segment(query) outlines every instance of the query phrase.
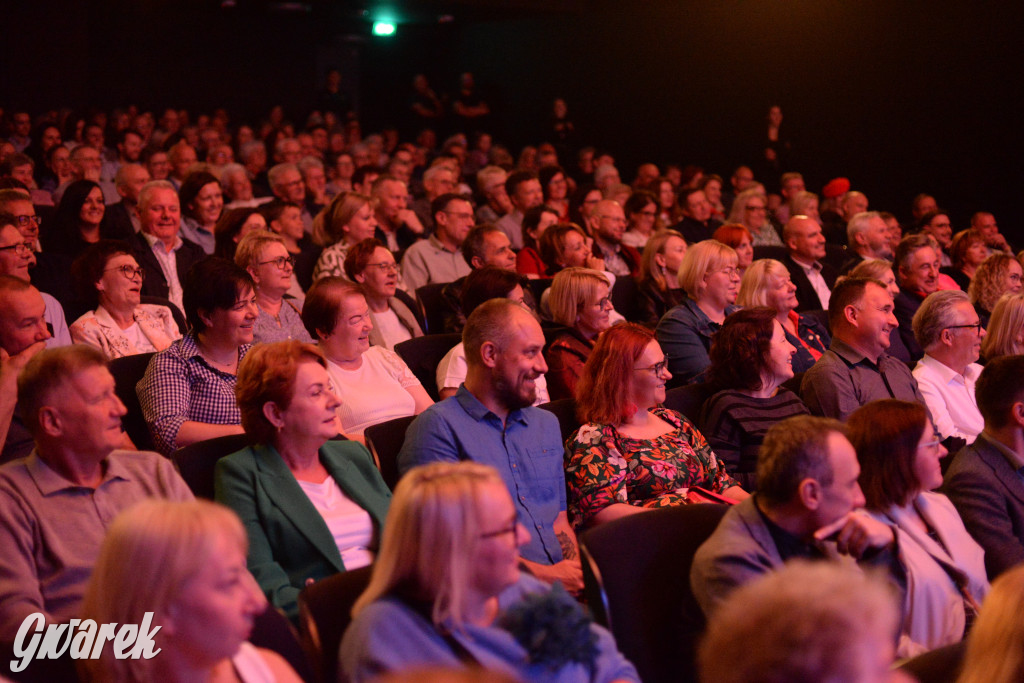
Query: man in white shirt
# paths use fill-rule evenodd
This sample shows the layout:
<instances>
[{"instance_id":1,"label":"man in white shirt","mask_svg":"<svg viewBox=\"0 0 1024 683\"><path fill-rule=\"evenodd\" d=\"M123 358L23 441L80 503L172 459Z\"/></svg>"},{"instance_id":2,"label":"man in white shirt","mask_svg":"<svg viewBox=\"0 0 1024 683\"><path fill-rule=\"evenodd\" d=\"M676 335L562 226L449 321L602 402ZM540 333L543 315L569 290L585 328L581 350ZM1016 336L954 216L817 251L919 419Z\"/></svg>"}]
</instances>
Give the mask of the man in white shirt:
<instances>
[{"instance_id":1,"label":"man in white shirt","mask_svg":"<svg viewBox=\"0 0 1024 683\"><path fill-rule=\"evenodd\" d=\"M926 297L914 316L912 324L915 337L925 353L914 369L913 374L924 397L935 427L942 439L959 436L971 444L985 426L975 398L975 384L983 369L977 362L985 332L967 294L960 290L941 290Z\"/></svg>"},{"instance_id":2,"label":"man in white shirt","mask_svg":"<svg viewBox=\"0 0 1024 683\"><path fill-rule=\"evenodd\" d=\"M838 275L833 267L820 261L825 255L825 239L820 225L814 220L801 214L790 218L783 228L783 239L789 253L782 261L790 272L791 278L797 289L798 311L813 310L828 310L832 288Z\"/></svg>"},{"instance_id":3,"label":"man in white shirt","mask_svg":"<svg viewBox=\"0 0 1024 683\"><path fill-rule=\"evenodd\" d=\"M469 201L461 195L448 193L435 198L430 206L436 231L427 239L416 242L407 249L402 260L402 275L409 290L413 291L427 284L452 282L469 274L470 267L459 249L474 224L473 208Z\"/></svg>"}]
</instances>

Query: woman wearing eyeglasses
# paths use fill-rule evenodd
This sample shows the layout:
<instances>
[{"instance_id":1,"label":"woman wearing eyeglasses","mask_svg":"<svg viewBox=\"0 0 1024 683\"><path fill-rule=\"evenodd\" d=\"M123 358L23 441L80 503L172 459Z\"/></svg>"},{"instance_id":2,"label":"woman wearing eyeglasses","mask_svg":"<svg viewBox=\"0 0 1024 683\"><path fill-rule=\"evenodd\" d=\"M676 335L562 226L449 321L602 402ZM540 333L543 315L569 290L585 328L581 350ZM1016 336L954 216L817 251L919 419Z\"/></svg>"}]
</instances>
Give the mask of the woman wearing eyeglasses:
<instances>
[{"instance_id":1,"label":"woman wearing eyeglasses","mask_svg":"<svg viewBox=\"0 0 1024 683\"><path fill-rule=\"evenodd\" d=\"M763 189L758 187L745 190L737 195L733 203L728 219L728 223L740 223L749 230L753 246L771 245L776 246L784 246L780 236L768 218L767 200Z\"/></svg>"},{"instance_id":2,"label":"woman wearing eyeglasses","mask_svg":"<svg viewBox=\"0 0 1024 683\"><path fill-rule=\"evenodd\" d=\"M235 253L235 263L246 270L251 276L255 284L255 295L258 313L253 333L254 343L284 341L291 339L307 342L313 342L301 320L302 301L286 294L293 285L293 274L294 258L289 254L281 237L266 230L257 230L244 236L239 243Z\"/></svg>"},{"instance_id":3,"label":"woman wearing eyeglasses","mask_svg":"<svg viewBox=\"0 0 1024 683\"><path fill-rule=\"evenodd\" d=\"M362 285L373 326L369 339L371 345L384 347L392 351L396 344L424 334L414 312L416 304L406 293L398 288L399 268L392 253L377 239L371 238L357 243L350 247L344 261L345 272L349 279Z\"/></svg>"},{"instance_id":4,"label":"woman wearing eyeglasses","mask_svg":"<svg viewBox=\"0 0 1024 683\"><path fill-rule=\"evenodd\" d=\"M583 425L567 445L566 474L569 518L577 530L649 509L698 502L710 502L718 495L738 501L749 496L730 475L702 435L687 418L674 411L659 407L665 401L667 380L671 378L664 353L650 330L636 323L623 323L603 332L588 359L577 387L577 413Z\"/></svg>"},{"instance_id":5,"label":"woman wearing eyeglasses","mask_svg":"<svg viewBox=\"0 0 1024 683\"><path fill-rule=\"evenodd\" d=\"M144 273L126 244L111 240L102 240L87 249L72 265L72 275L79 293L84 297L92 310L82 316L70 326L70 334L74 343L85 343L100 349L109 359L150 352L162 351L182 335L168 306L141 303L140 292Z\"/></svg>"},{"instance_id":6,"label":"woman wearing eyeglasses","mask_svg":"<svg viewBox=\"0 0 1024 683\"><path fill-rule=\"evenodd\" d=\"M591 353L598 336L612 325L611 315L613 307L609 298L610 287L607 279L603 273L585 268L571 267L558 271L553 280L548 301L553 320L568 327L567 331L555 338L548 348L545 357L549 367L547 375L551 400L573 397L584 365Z\"/></svg>"},{"instance_id":7,"label":"woman wearing eyeglasses","mask_svg":"<svg viewBox=\"0 0 1024 683\"><path fill-rule=\"evenodd\" d=\"M898 657L909 657L962 640L973 615L989 590L983 550L969 534L955 508L946 496L935 491L943 482L940 460L947 453L924 407L918 403L887 399L872 402L853 412L848 419L849 438L857 453L860 469L859 482L867 512L893 528L896 554L902 574L903 618L897 652Z\"/></svg>"}]
</instances>

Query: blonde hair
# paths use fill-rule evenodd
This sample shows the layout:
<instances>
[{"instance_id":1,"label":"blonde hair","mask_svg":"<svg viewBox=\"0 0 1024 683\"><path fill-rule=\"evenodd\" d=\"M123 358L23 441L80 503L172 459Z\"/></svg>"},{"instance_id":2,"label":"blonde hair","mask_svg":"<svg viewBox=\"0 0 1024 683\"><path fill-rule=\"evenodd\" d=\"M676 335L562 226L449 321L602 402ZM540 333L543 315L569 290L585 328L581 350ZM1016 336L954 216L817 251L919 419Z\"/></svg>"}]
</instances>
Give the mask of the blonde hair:
<instances>
[{"instance_id":1,"label":"blonde hair","mask_svg":"<svg viewBox=\"0 0 1024 683\"><path fill-rule=\"evenodd\" d=\"M969 285L968 292L971 302L991 312L1001 296L1006 293L1003 283L1003 279L1007 274L1011 263L1017 260L1011 255L1000 253L995 253L987 258L977 269Z\"/></svg>"},{"instance_id":2,"label":"blonde hair","mask_svg":"<svg viewBox=\"0 0 1024 683\"><path fill-rule=\"evenodd\" d=\"M738 257L734 249L725 244L712 239L699 242L688 249L680 266L677 278L681 287L691 299L697 300L706 286L704 281L707 274L714 270L730 265L734 267L738 264Z\"/></svg>"},{"instance_id":3,"label":"blonde hair","mask_svg":"<svg viewBox=\"0 0 1024 683\"><path fill-rule=\"evenodd\" d=\"M893 266L892 262L882 259L867 259L858 264L849 272L847 276L853 278L869 278L878 280L882 280L886 273L893 273Z\"/></svg>"},{"instance_id":4,"label":"blonde hair","mask_svg":"<svg viewBox=\"0 0 1024 683\"><path fill-rule=\"evenodd\" d=\"M153 612L153 626L161 625L169 609L178 601L185 586L206 564L217 550L218 540L226 539L235 544L243 553L247 553L248 542L242 523L233 511L221 504L199 500L183 502L151 499L139 503L120 513L111 525L103 542L85 594L81 615L98 623L140 624L146 612ZM151 660L115 660L113 648L103 648L100 659L81 662L92 680L111 682L151 681Z\"/></svg>"},{"instance_id":5,"label":"blonde hair","mask_svg":"<svg viewBox=\"0 0 1024 683\"><path fill-rule=\"evenodd\" d=\"M664 229L653 234L647 241L642 253L638 282L653 281L658 290L663 292L668 289L666 280L661 268L655 261L656 256L664 254L667 243L673 237L683 241L684 247L687 246L686 240L680 232L670 229Z\"/></svg>"},{"instance_id":6,"label":"blonde hair","mask_svg":"<svg viewBox=\"0 0 1024 683\"><path fill-rule=\"evenodd\" d=\"M1018 355L1024 353L1024 345L1020 340L1024 326L1024 293L1017 294L1007 294L1001 297L992 311L986 335L982 341L981 352L986 361L990 361L998 357L1008 355Z\"/></svg>"},{"instance_id":7,"label":"blonde hair","mask_svg":"<svg viewBox=\"0 0 1024 683\"><path fill-rule=\"evenodd\" d=\"M284 239L279 235L269 230L258 229L247 233L237 244L234 257L235 264L244 269L257 268L259 259L264 249L271 244L275 243L285 245Z\"/></svg>"},{"instance_id":8,"label":"blonde hair","mask_svg":"<svg viewBox=\"0 0 1024 683\"><path fill-rule=\"evenodd\" d=\"M389 595L397 595L412 601L428 601L432 606L432 619L436 626L449 619L459 628L466 617L467 591L473 570L472 563L482 531L479 525L479 505L487 494L485 487L492 484L505 487L496 470L489 466L468 461L455 463L434 463L410 469L398 483L391 502L378 556L367 588L353 605L352 616L357 617L361 611L376 600Z\"/></svg>"},{"instance_id":9,"label":"blonde hair","mask_svg":"<svg viewBox=\"0 0 1024 683\"><path fill-rule=\"evenodd\" d=\"M358 212L365 206L370 205L373 210L375 200L367 195L354 192L342 192L334 197L328 205L318 213L313 222L312 237L313 241L320 246L327 247L343 240L347 234L344 229Z\"/></svg>"},{"instance_id":10,"label":"blonde hair","mask_svg":"<svg viewBox=\"0 0 1024 683\"><path fill-rule=\"evenodd\" d=\"M760 259L752 263L742 277L739 293L737 297L736 304L742 307L761 306L769 306L767 294L767 289L776 285L770 278L789 276L789 270L780 262L773 259Z\"/></svg>"},{"instance_id":11,"label":"blonde hair","mask_svg":"<svg viewBox=\"0 0 1024 683\"><path fill-rule=\"evenodd\" d=\"M1018 566L1003 573L991 584L991 590L982 605L977 619L967 639L962 672L956 683L1017 683L1024 679L1024 621L1020 617L1024 604L1024 567Z\"/></svg>"},{"instance_id":12,"label":"blonde hair","mask_svg":"<svg viewBox=\"0 0 1024 683\"><path fill-rule=\"evenodd\" d=\"M569 267L558 272L553 279L550 289L549 306L553 321L569 327L575 327L580 311L586 306L595 302L597 289L600 284L609 285L608 279L600 271L579 267Z\"/></svg>"},{"instance_id":13,"label":"blonde hair","mask_svg":"<svg viewBox=\"0 0 1024 683\"><path fill-rule=\"evenodd\" d=\"M745 225L744 218L744 213L750 200L756 197L761 199L767 202L767 197L763 187L759 185L755 185L739 193L736 197L732 205L727 221L729 223L739 223Z\"/></svg>"}]
</instances>

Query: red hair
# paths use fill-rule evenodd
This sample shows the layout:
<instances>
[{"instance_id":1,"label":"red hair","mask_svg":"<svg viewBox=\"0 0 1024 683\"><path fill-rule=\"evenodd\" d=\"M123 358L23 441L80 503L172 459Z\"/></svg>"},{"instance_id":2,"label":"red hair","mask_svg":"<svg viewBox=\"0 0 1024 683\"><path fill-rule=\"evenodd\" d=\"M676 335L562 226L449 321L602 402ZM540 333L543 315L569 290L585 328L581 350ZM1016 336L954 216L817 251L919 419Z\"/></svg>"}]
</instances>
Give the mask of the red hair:
<instances>
[{"instance_id":1,"label":"red hair","mask_svg":"<svg viewBox=\"0 0 1024 683\"><path fill-rule=\"evenodd\" d=\"M582 423L618 424L636 411L636 406L631 404L628 389L632 384L635 364L654 337L653 331L637 323L621 323L603 332L599 337L585 365L576 390L577 414Z\"/></svg>"},{"instance_id":2,"label":"red hair","mask_svg":"<svg viewBox=\"0 0 1024 683\"><path fill-rule=\"evenodd\" d=\"M744 226L738 223L727 223L720 226L713 235L713 239L723 243L735 249L741 244L744 235L748 241L752 242L752 237L748 229Z\"/></svg>"}]
</instances>

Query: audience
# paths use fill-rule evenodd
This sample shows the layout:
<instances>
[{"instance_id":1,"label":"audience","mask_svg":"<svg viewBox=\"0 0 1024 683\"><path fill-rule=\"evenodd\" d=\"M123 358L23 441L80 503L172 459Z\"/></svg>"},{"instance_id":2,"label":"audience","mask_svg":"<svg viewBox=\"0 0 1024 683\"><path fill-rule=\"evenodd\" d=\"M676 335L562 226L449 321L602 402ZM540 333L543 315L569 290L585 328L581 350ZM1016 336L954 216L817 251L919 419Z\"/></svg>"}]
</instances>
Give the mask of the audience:
<instances>
[{"instance_id":1,"label":"audience","mask_svg":"<svg viewBox=\"0 0 1024 683\"><path fill-rule=\"evenodd\" d=\"M783 241L774 227L768 219L767 199L762 187L752 187L739 193L732 204L727 223L737 223L746 227L752 238L752 245L757 246L785 246Z\"/></svg>"},{"instance_id":2,"label":"audience","mask_svg":"<svg viewBox=\"0 0 1024 683\"><path fill-rule=\"evenodd\" d=\"M795 215L788 220L783 229L783 237L788 253L781 261L790 272L791 278L796 287L797 311L818 310L828 310L829 299L837 277L836 270L822 260L825 255L825 239L820 225L815 221L805 216Z\"/></svg>"},{"instance_id":3,"label":"audience","mask_svg":"<svg viewBox=\"0 0 1024 683\"><path fill-rule=\"evenodd\" d=\"M890 261L878 259L867 259L858 264L848 272L848 277L859 278L867 278L877 280L883 283L891 296L895 299L900 290ZM909 365L913 363L909 352L904 343L898 327L893 327L890 332L890 343L887 354Z\"/></svg>"},{"instance_id":4,"label":"audience","mask_svg":"<svg viewBox=\"0 0 1024 683\"><path fill-rule=\"evenodd\" d=\"M681 189L679 193L679 202L682 219L671 227L680 232L689 244L694 244L712 238L723 223L713 216L714 208L703 189L694 186Z\"/></svg>"},{"instance_id":5,"label":"audience","mask_svg":"<svg viewBox=\"0 0 1024 683\"><path fill-rule=\"evenodd\" d=\"M889 229L879 213L874 211L855 214L847 223L847 243L855 255L843 264L838 274L846 275L862 262L873 259L892 260L893 252L889 242Z\"/></svg>"},{"instance_id":6,"label":"audience","mask_svg":"<svg viewBox=\"0 0 1024 683\"><path fill-rule=\"evenodd\" d=\"M357 442L332 440L340 430L336 412L341 401L333 391L323 355L312 345L294 341L256 345L241 365L236 389L243 428L255 444L218 461L216 473L216 498L239 514L248 536L248 566L267 599L295 620L298 616L297 595L307 583L372 563L391 495L367 450Z\"/></svg>"},{"instance_id":7,"label":"audience","mask_svg":"<svg viewBox=\"0 0 1024 683\"><path fill-rule=\"evenodd\" d=\"M715 232L712 238L733 248L737 253L738 262L737 269L742 278L753 261L754 250L750 233L743 225L736 223L728 223L720 226Z\"/></svg>"},{"instance_id":8,"label":"audience","mask_svg":"<svg viewBox=\"0 0 1024 683\"><path fill-rule=\"evenodd\" d=\"M607 278L601 273L583 268L571 268L561 270L554 276L548 301L553 321L568 328L557 336L548 346L544 355L548 366L547 379L552 400L573 397L585 363L591 352L598 336L612 325L611 314L613 308L609 296L610 290Z\"/></svg>"},{"instance_id":9,"label":"audience","mask_svg":"<svg viewBox=\"0 0 1024 683\"><path fill-rule=\"evenodd\" d=\"M645 190L639 190L632 193L623 206L623 209L627 219L627 230L621 237L622 244L641 251L643 250L647 242L654 233L658 212L658 200L653 194Z\"/></svg>"},{"instance_id":10,"label":"audience","mask_svg":"<svg viewBox=\"0 0 1024 683\"><path fill-rule=\"evenodd\" d=\"M182 215L181 233L183 238L199 245L206 254L213 254L215 246L214 228L221 217L224 209L223 193L220 183L214 175L203 171L190 172L179 188L179 198Z\"/></svg>"},{"instance_id":11,"label":"audience","mask_svg":"<svg viewBox=\"0 0 1024 683\"><path fill-rule=\"evenodd\" d=\"M593 256L587 246L588 236L580 226L574 223L559 223L548 228L541 236L539 242L539 250L540 256L546 267L545 273L546 277L552 277L564 268L571 267L587 268L599 271L604 271L604 264L603 259Z\"/></svg>"},{"instance_id":12,"label":"audience","mask_svg":"<svg viewBox=\"0 0 1024 683\"><path fill-rule=\"evenodd\" d=\"M942 484L940 459L947 453L925 408L919 404L890 399L873 402L856 410L848 420L849 438L856 451L861 470L859 481L865 500L864 507L876 520L891 527L895 532L902 574L903 597L902 618L897 656L908 657L961 641L989 588L985 571L983 550L969 535L948 497L934 491Z\"/></svg>"},{"instance_id":13,"label":"audience","mask_svg":"<svg viewBox=\"0 0 1024 683\"><path fill-rule=\"evenodd\" d=\"M235 263L246 270L253 279L257 316L253 333L254 343L282 341L293 339L308 342L312 341L301 320L302 300L289 295L295 284L293 276L294 259L289 254L281 237L267 230L258 230L243 237L239 243L234 258Z\"/></svg>"},{"instance_id":14,"label":"audience","mask_svg":"<svg viewBox=\"0 0 1024 683\"><path fill-rule=\"evenodd\" d=\"M213 228L214 238L214 255L234 261L238 244L245 235L258 230L264 231L268 230L268 226L262 213L257 208L248 207L244 208L234 208L225 210Z\"/></svg>"},{"instance_id":15,"label":"audience","mask_svg":"<svg viewBox=\"0 0 1024 683\"><path fill-rule=\"evenodd\" d=\"M527 170L520 170L509 174L505 183L506 192L512 207L511 211L496 221L494 225L505 233L516 252L524 247L522 227L523 219L526 211L543 203L543 191L538 177L534 172Z\"/></svg>"},{"instance_id":16,"label":"audience","mask_svg":"<svg viewBox=\"0 0 1024 683\"><path fill-rule=\"evenodd\" d=\"M539 597L551 591L543 583L520 572L521 554L533 531L523 523L502 477L493 467L471 462L433 464L412 469L399 483L370 583L353 607L353 621L343 639L340 652L340 674L354 683L375 680L378 674L431 664L462 668L475 665L522 680L558 680L608 683L640 680L633 666L619 653L609 632L590 623L579 604L556 592L547 597L549 614L537 613ZM550 625L539 632L533 624L513 628L512 617L529 620L532 614ZM584 648L571 647L567 629L584 629Z\"/></svg>"},{"instance_id":17,"label":"audience","mask_svg":"<svg viewBox=\"0 0 1024 683\"><path fill-rule=\"evenodd\" d=\"M451 282L465 276L471 271L461 251L461 247L474 223L473 206L465 197L448 192L433 199L430 209L434 231L426 240L419 240L406 249L402 261L402 275L409 291L414 292L421 287L430 284Z\"/></svg>"},{"instance_id":18,"label":"audience","mask_svg":"<svg viewBox=\"0 0 1024 683\"><path fill-rule=\"evenodd\" d=\"M423 331L414 311L418 311L416 302L398 287L398 267L392 254L374 237L354 244L349 249L344 262L345 272L351 281L360 284L370 311L370 318L373 325L369 339L371 345L382 346L391 351L396 344L423 335Z\"/></svg>"},{"instance_id":19,"label":"audience","mask_svg":"<svg viewBox=\"0 0 1024 683\"><path fill-rule=\"evenodd\" d=\"M558 222L558 213L546 205L540 205L527 210L522 223L524 246L516 256L516 272L530 279L535 279L547 277L547 267L544 262L539 251L539 245L542 238L547 229Z\"/></svg>"},{"instance_id":20,"label":"audience","mask_svg":"<svg viewBox=\"0 0 1024 683\"><path fill-rule=\"evenodd\" d=\"M593 231L593 243L590 251L594 258L601 258L604 265L603 269L618 277L635 276L639 273L640 261L640 253L634 248L622 242L626 221L622 206L613 199L603 199L594 206L592 217Z\"/></svg>"},{"instance_id":21,"label":"audience","mask_svg":"<svg viewBox=\"0 0 1024 683\"><path fill-rule=\"evenodd\" d=\"M969 285L980 266L989 255L985 240L980 231L973 229L959 231L953 238L949 250L951 261L951 266L941 268L940 272L952 278L962 291L968 291Z\"/></svg>"}]
</instances>

